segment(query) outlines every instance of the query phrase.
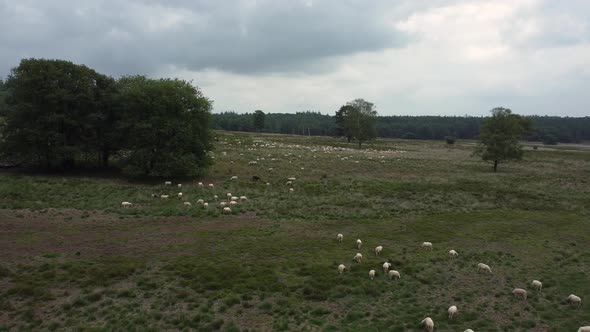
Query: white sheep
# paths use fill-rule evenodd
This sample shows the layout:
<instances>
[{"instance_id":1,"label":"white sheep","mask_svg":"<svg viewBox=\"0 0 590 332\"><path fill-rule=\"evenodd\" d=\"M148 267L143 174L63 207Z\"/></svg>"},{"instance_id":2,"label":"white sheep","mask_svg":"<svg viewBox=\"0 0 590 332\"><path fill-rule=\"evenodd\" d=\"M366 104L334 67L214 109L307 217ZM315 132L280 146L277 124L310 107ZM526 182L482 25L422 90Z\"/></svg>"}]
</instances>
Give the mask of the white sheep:
<instances>
[{"instance_id":1,"label":"white sheep","mask_svg":"<svg viewBox=\"0 0 590 332\"><path fill-rule=\"evenodd\" d=\"M229 179L234 180L238 180L238 176L233 176Z\"/></svg>"},{"instance_id":2,"label":"white sheep","mask_svg":"<svg viewBox=\"0 0 590 332\"><path fill-rule=\"evenodd\" d=\"M338 267L338 273L341 274L345 271L346 267L344 264L340 264Z\"/></svg>"},{"instance_id":3,"label":"white sheep","mask_svg":"<svg viewBox=\"0 0 590 332\"><path fill-rule=\"evenodd\" d=\"M184 204L184 205L189 207L193 205L189 202L187 201L186 201L182 203Z\"/></svg>"},{"instance_id":4,"label":"white sheep","mask_svg":"<svg viewBox=\"0 0 590 332\"><path fill-rule=\"evenodd\" d=\"M478 272L485 271L492 273L492 271L490 267L486 264L482 263L478 263L477 268L478 266Z\"/></svg>"},{"instance_id":5,"label":"white sheep","mask_svg":"<svg viewBox=\"0 0 590 332\"><path fill-rule=\"evenodd\" d=\"M292 181L288 181L287 180L286 185L291 186L292 185Z\"/></svg>"},{"instance_id":6,"label":"white sheep","mask_svg":"<svg viewBox=\"0 0 590 332\"><path fill-rule=\"evenodd\" d=\"M541 291L542 289L542 283L538 280L533 280L531 284L536 290Z\"/></svg>"},{"instance_id":7,"label":"white sheep","mask_svg":"<svg viewBox=\"0 0 590 332\"><path fill-rule=\"evenodd\" d=\"M337 234L337 240L338 242L342 242L343 240L343 234Z\"/></svg>"},{"instance_id":8,"label":"white sheep","mask_svg":"<svg viewBox=\"0 0 590 332\"><path fill-rule=\"evenodd\" d=\"M453 319L456 314L457 314L458 310L456 306L454 305L450 307L449 306L448 313L448 317L449 319Z\"/></svg>"},{"instance_id":9,"label":"white sheep","mask_svg":"<svg viewBox=\"0 0 590 332\"><path fill-rule=\"evenodd\" d=\"M231 199L229 200L233 201L237 201L240 199L236 196L231 196Z\"/></svg>"},{"instance_id":10,"label":"white sheep","mask_svg":"<svg viewBox=\"0 0 590 332\"><path fill-rule=\"evenodd\" d=\"M361 249L362 243L363 242L359 239L356 240L357 248L360 249Z\"/></svg>"},{"instance_id":11,"label":"white sheep","mask_svg":"<svg viewBox=\"0 0 590 332\"><path fill-rule=\"evenodd\" d=\"M428 330L426 331L433 332L434 330L434 324L433 320L429 317L427 317L421 321L421 325L422 325Z\"/></svg>"},{"instance_id":12,"label":"white sheep","mask_svg":"<svg viewBox=\"0 0 590 332\"><path fill-rule=\"evenodd\" d=\"M289 188L289 192L292 193L294 192L294 188Z\"/></svg>"},{"instance_id":13,"label":"white sheep","mask_svg":"<svg viewBox=\"0 0 590 332\"><path fill-rule=\"evenodd\" d=\"M227 203L225 201L221 201L223 202L220 202L220 207L225 207Z\"/></svg>"},{"instance_id":14,"label":"white sheep","mask_svg":"<svg viewBox=\"0 0 590 332\"><path fill-rule=\"evenodd\" d=\"M224 207L223 209L223 213L226 214L231 214L232 210L228 207Z\"/></svg>"},{"instance_id":15,"label":"white sheep","mask_svg":"<svg viewBox=\"0 0 590 332\"><path fill-rule=\"evenodd\" d=\"M169 198L169 195L160 195L160 198L165 199Z\"/></svg>"},{"instance_id":16,"label":"white sheep","mask_svg":"<svg viewBox=\"0 0 590 332\"><path fill-rule=\"evenodd\" d=\"M201 205L205 202L204 201L203 199L198 199L196 203Z\"/></svg>"},{"instance_id":17,"label":"white sheep","mask_svg":"<svg viewBox=\"0 0 590 332\"><path fill-rule=\"evenodd\" d=\"M257 165L257 162L255 161L250 161L248 164L251 166Z\"/></svg>"},{"instance_id":18,"label":"white sheep","mask_svg":"<svg viewBox=\"0 0 590 332\"><path fill-rule=\"evenodd\" d=\"M232 194L231 193L227 193L226 196L229 202L231 200Z\"/></svg>"},{"instance_id":19,"label":"white sheep","mask_svg":"<svg viewBox=\"0 0 590 332\"><path fill-rule=\"evenodd\" d=\"M216 202L218 199L218 195L214 195L213 197Z\"/></svg>"},{"instance_id":20,"label":"white sheep","mask_svg":"<svg viewBox=\"0 0 590 332\"><path fill-rule=\"evenodd\" d=\"M211 184L208 184L209 189L210 188L214 188L214 184L213 183L209 183Z\"/></svg>"},{"instance_id":21,"label":"white sheep","mask_svg":"<svg viewBox=\"0 0 590 332\"><path fill-rule=\"evenodd\" d=\"M234 206L238 204L237 201L232 200L229 204L231 205L229 206Z\"/></svg>"},{"instance_id":22,"label":"white sheep","mask_svg":"<svg viewBox=\"0 0 590 332\"><path fill-rule=\"evenodd\" d=\"M383 246L379 246L375 247L374 251L376 256L377 256L382 252L383 248Z\"/></svg>"},{"instance_id":23,"label":"white sheep","mask_svg":"<svg viewBox=\"0 0 590 332\"><path fill-rule=\"evenodd\" d=\"M471 329L467 329L463 332L475 332Z\"/></svg>"},{"instance_id":24,"label":"white sheep","mask_svg":"<svg viewBox=\"0 0 590 332\"><path fill-rule=\"evenodd\" d=\"M177 184L177 187L180 188L182 187L182 184L178 183L180 184Z\"/></svg>"},{"instance_id":25,"label":"white sheep","mask_svg":"<svg viewBox=\"0 0 590 332\"><path fill-rule=\"evenodd\" d=\"M203 202L203 207L204 209L208 209L209 205L206 201L204 204Z\"/></svg>"},{"instance_id":26,"label":"white sheep","mask_svg":"<svg viewBox=\"0 0 590 332\"><path fill-rule=\"evenodd\" d=\"M580 307L582 303L582 301L580 297L573 294L570 294L567 298L567 300L569 303L577 306Z\"/></svg>"},{"instance_id":27,"label":"white sheep","mask_svg":"<svg viewBox=\"0 0 590 332\"><path fill-rule=\"evenodd\" d=\"M448 253L451 258L454 258L458 256L458 255L457 251L456 251L452 249L453 250L448 251L450 252Z\"/></svg>"},{"instance_id":28,"label":"white sheep","mask_svg":"<svg viewBox=\"0 0 590 332\"><path fill-rule=\"evenodd\" d=\"M369 278L372 280L374 280L375 274L376 273L375 270L370 270L369 273Z\"/></svg>"},{"instance_id":29,"label":"white sheep","mask_svg":"<svg viewBox=\"0 0 590 332\"><path fill-rule=\"evenodd\" d=\"M354 257L353 260L357 262L358 263L362 263L362 259L363 257L361 253L357 253Z\"/></svg>"},{"instance_id":30,"label":"white sheep","mask_svg":"<svg viewBox=\"0 0 590 332\"><path fill-rule=\"evenodd\" d=\"M197 186L198 184L198 187L202 187L205 185L201 182L198 182Z\"/></svg>"},{"instance_id":31,"label":"white sheep","mask_svg":"<svg viewBox=\"0 0 590 332\"><path fill-rule=\"evenodd\" d=\"M386 273L387 275L389 268L391 268L391 263L387 262L386 261L383 265L383 269L385 275Z\"/></svg>"},{"instance_id":32,"label":"white sheep","mask_svg":"<svg viewBox=\"0 0 590 332\"><path fill-rule=\"evenodd\" d=\"M183 194L184 193L180 192L177 194L178 198L182 198Z\"/></svg>"},{"instance_id":33,"label":"white sheep","mask_svg":"<svg viewBox=\"0 0 590 332\"><path fill-rule=\"evenodd\" d=\"M395 270L389 270L388 273L389 276L392 280L394 276L395 277L399 279L401 278L401 276L399 272Z\"/></svg>"},{"instance_id":34,"label":"white sheep","mask_svg":"<svg viewBox=\"0 0 590 332\"><path fill-rule=\"evenodd\" d=\"M271 185L270 182L267 182L266 185L269 186Z\"/></svg>"},{"instance_id":35,"label":"white sheep","mask_svg":"<svg viewBox=\"0 0 590 332\"><path fill-rule=\"evenodd\" d=\"M130 202L125 201L121 203L121 206L125 208L131 207L133 204Z\"/></svg>"},{"instance_id":36,"label":"white sheep","mask_svg":"<svg viewBox=\"0 0 590 332\"><path fill-rule=\"evenodd\" d=\"M291 177L286 180L290 181L294 181L297 179L295 177Z\"/></svg>"},{"instance_id":37,"label":"white sheep","mask_svg":"<svg viewBox=\"0 0 590 332\"><path fill-rule=\"evenodd\" d=\"M582 326L584 327L580 327L577 332L590 332L590 326Z\"/></svg>"},{"instance_id":38,"label":"white sheep","mask_svg":"<svg viewBox=\"0 0 590 332\"><path fill-rule=\"evenodd\" d=\"M431 242L423 242L421 246L421 247L426 249L431 250L433 249L433 246Z\"/></svg>"},{"instance_id":39,"label":"white sheep","mask_svg":"<svg viewBox=\"0 0 590 332\"><path fill-rule=\"evenodd\" d=\"M165 186L169 186L173 184L172 183L171 181L165 181L164 184Z\"/></svg>"},{"instance_id":40,"label":"white sheep","mask_svg":"<svg viewBox=\"0 0 590 332\"><path fill-rule=\"evenodd\" d=\"M247 196L241 196L239 197L240 201L244 201L243 202L248 200Z\"/></svg>"},{"instance_id":41,"label":"white sheep","mask_svg":"<svg viewBox=\"0 0 590 332\"><path fill-rule=\"evenodd\" d=\"M527 298L527 291L521 288L515 288L512 292L515 296L520 297L524 300L528 299Z\"/></svg>"}]
</instances>

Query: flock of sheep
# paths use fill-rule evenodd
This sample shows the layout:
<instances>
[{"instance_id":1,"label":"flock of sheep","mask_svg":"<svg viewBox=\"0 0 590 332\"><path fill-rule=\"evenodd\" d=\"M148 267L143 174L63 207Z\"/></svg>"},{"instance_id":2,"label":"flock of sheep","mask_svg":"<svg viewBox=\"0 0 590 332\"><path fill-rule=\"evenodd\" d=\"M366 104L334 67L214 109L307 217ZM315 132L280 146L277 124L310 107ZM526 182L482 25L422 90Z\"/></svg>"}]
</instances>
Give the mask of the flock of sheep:
<instances>
[{"instance_id":1,"label":"flock of sheep","mask_svg":"<svg viewBox=\"0 0 590 332\"><path fill-rule=\"evenodd\" d=\"M392 264L386 261L382 266L384 275L389 276L390 279L401 278L401 275L399 271L391 269ZM430 332L434 331L434 322L432 318L426 317L420 323L426 330ZM582 301L580 297L570 293L566 300L572 305L577 307L581 307ZM527 290L520 288L516 288L511 292L516 296L526 300L527 298ZM478 263L477 266L478 272L483 272L492 273L492 270L489 265L482 263ZM448 308L448 318L453 319L459 311L456 305L453 305ZM540 291L542 290L542 283L538 280L532 280L531 285L535 290ZM358 264L361 264L364 256L358 251L352 260ZM433 246L432 242L422 242L421 247L427 250L432 250ZM383 250L383 246L380 245L374 248L374 253L377 258ZM448 253L449 257L454 258L458 257L459 255L457 251L451 248ZM344 264L340 264L337 268L339 274L342 274L347 268ZM370 279L374 280L376 273L376 269L370 269L368 273ZM579 327L578 332L590 332L590 326ZM343 234L340 233L335 237L338 242L342 243L344 238ZM362 246L362 240L357 238L356 243L357 248L360 250ZM473 329L468 329L463 332L473 332Z\"/></svg>"},{"instance_id":2,"label":"flock of sheep","mask_svg":"<svg viewBox=\"0 0 590 332\"><path fill-rule=\"evenodd\" d=\"M222 211L223 214L231 214L232 212L231 207L236 205L240 202L244 202L248 200L247 196L235 196L230 193L226 193L227 201L228 202L222 201L218 204ZM196 203L205 209L209 209L209 203L204 201L203 199L198 199ZM152 197L155 198L167 199L171 196L167 194L152 194ZM133 203L125 201L120 204L124 208L128 208L133 206ZM183 206L191 207L192 203L188 201L183 201ZM184 198L182 192L178 192L176 196L180 199ZM166 186L172 186L172 181L165 181L164 184ZM197 186L200 187L206 187L202 182L198 182ZM218 195L213 195L213 200L217 201L219 199ZM207 185L208 188L213 188L215 187L213 183ZM237 180L237 176L233 176L230 180ZM177 186L180 190L182 188L182 184L177 184Z\"/></svg>"}]
</instances>

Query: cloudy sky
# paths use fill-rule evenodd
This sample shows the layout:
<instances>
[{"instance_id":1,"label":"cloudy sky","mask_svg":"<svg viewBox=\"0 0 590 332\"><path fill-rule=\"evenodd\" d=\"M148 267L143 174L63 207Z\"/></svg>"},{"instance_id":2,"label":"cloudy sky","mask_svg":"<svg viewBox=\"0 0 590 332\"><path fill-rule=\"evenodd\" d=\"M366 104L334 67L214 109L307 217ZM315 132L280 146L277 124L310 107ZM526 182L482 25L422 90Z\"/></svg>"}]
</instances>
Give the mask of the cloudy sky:
<instances>
[{"instance_id":1,"label":"cloudy sky","mask_svg":"<svg viewBox=\"0 0 590 332\"><path fill-rule=\"evenodd\" d=\"M176 77L192 80L214 101L215 111L250 112L258 108L268 112L292 112L308 110L332 113L346 102L356 98L363 98L375 103L380 114L445 115L484 115L495 106L508 107L519 114L590 116L590 0L508 0L504 1L380 0L74 0L0 0L0 77L4 77L25 57L60 58L83 64L112 76L142 74L154 77Z\"/></svg>"}]
</instances>

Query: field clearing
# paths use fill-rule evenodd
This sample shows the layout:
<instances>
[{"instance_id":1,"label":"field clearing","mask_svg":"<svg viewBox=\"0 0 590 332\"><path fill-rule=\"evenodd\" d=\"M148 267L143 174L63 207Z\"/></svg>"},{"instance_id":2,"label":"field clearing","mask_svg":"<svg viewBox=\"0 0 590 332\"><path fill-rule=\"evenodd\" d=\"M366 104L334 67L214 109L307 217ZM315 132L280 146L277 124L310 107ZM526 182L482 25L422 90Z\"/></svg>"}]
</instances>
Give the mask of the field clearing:
<instances>
[{"instance_id":1,"label":"field clearing","mask_svg":"<svg viewBox=\"0 0 590 332\"><path fill-rule=\"evenodd\" d=\"M437 331L576 331L579 326L590 325L590 305L576 310L564 301L572 292L590 302L590 151L579 149L527 149L523 162L503 164L495 175L489 166L471 155L474 142L457 142L452 148L439 141L379 140L357 151L356 146L334 138L216 132L215 163L206 178L182 182L183 199L174 198L179 189L155 183L135 183L123 179L77 176L0 174L0 330L182 330L263 331L267 330L352 331L423 331L419 324L425 316L433 317ZM224 199L227 192L249 199L233 208L233 214L223 216L212 195ZM387 260L403 275L399 281L386 278L380 266ZM530 292L527 302L515 298L510 291L517 286ZM476 266L480 261L491 266L493 274L478 273ZM455 320L447 319L447 308L455 304L460 310ZM529 286L534 278L544 282L540 294ZM423 241L434 242L434 251L419 250ZM352 269L339 276L336 270L341 262ZM365 256L361 265L351 261L357 251ZM372 251L377 244L385 247L381 256L376 258ZM195 201L201 198L210 203L210 209L200 208ZM449 248L459 251L459 257L451 260L447 255ZM153 194L171 194L171 199L152 199ZM120 208L121 201L134 202L131 209ZM361 251L353 243L358 237L364 242ZM287 177L296 177L290 194ZM367 276L370 269L378 271L374 281ZM343 243L336 242L336 233L345 234ZM181 202L192 201L190 209ZM255 174L261 181L250 180Z\"/></svg>"}]
</instances>

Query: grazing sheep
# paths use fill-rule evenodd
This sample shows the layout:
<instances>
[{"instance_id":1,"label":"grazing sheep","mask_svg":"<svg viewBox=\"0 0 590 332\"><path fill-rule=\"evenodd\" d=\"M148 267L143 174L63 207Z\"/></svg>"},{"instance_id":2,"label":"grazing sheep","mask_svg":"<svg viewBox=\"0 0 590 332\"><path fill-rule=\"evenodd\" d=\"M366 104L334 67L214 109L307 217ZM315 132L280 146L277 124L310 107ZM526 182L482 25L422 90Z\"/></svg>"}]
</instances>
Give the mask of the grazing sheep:
<instances>
[{"instance_id":1,"label":"grazing sheep","mask_svg":"<svg viewBox=\"0 0 590 332\"><path fill-rule=\"evenodd\" d=\"M213 183L209 183L211 184L208 184L209 189L210 188L214 188L214 184Z\"/></svg>"},{"instance_id":2,"label":"grazing sheep","mask_svg":"<svg viewBox=\"0 0 590 332\"><path fill-rule=\"evenodd\" d=\"M164 184L165 186L169 186L173 184L172 183L171 181L165 181Z\"/></svg>"},{"instance_id":3,"label":"grazing sheep","mask_svg":"<svg viewBox=\"0 0 590 332\"><path fill-rule=\"evenodd\" d=\"M169 198L169 195L160 195L160 198L165 199Z\"/></svg>"},{"instance_id":4,"label":"grazing sheep","mask_svg":"<svg viewBox=\"0 0 590 332\"><path fill-rule=\"evenodd\" d=\"M401 278L401 276L399 272L395 270L389 270L388 273L389 276L392 280L394 276L395 277L399 279Z\"/></svg>"},{"instance_id":5,"label":"grazing sheep","mask_svg":"<svg viewBox=\"0 0 590 332\"><path fill-rule=\"evenodd\" d=\"M343 240L343 234L337 234L337 238L338 242L342 242Z\"/></svg>"},{"instance_id":6,"label":"grazing sheep","mask_svg":"<svg viewBox=\"0 0 590 332\"><path fill-rule=\"evenodd\" d=\"M234 180L238 180L238 176L233 176L229 179Z\"/></svg>"},{"instance_id":7,"label":"grazing sheep","mask_svg":"<svg viewBox=\"0 0 590 332\"><path fill-rule=\"evenodd\" d=\"M457 251L456 251L452 249L453 250L448 251L450 252L448 253L451 258L454 258L458 256L458 255Z\"/></svg>"},{"instance_id":8,"label":"grazing sheep","mask_svg":"<svg viewBox=\"0 0 590 332\"><path fill-rule=\"evenodd\" d=\"M180 184L177 184L177 187L180 188L182 187L182 184L178 183Z\"/></svg>"},{"instance_id":9,"label":"grazing sheep","mask_svg":"<svg viewBox=\"0 0 590 332\"><path fill-rule=\"evenodd\" d=\"M223 213L226 214L231 214L232 210L228 207L224 207L223 209Z\"/></svg>"},{"instance_id":10,"label":"grazing sheep","mask_svg":"<svg viewBox=\"0 0 590 332\"><path fill-rule=\"evenodd\" d=\"M362 243L363 242L359 239L356 240L357 248L360 249L361 249Z\"/></svg>"},{"instance_id":11,"label":"grazing sheep","mask_svg":"<svg viewBox=\"0 0 590 332\"><path fill-rule=\"evenodd\" d=\"M391 263L387 262L386 261L383 265L383 269L385 275L386 273L387 275L389 268L391 268Z\"/></svg>"},{"instance_id":12,"label":"grazing sheep","mask_svg":"<svg viewBox=\"0 0 590 332\"><path fill-rule=\"evenodd\" d=\"M338 273L341 274L345 271L346 267L344 264L340 264L338 267Z\"/></svg>"},{"instance_id":13,"label":"grazing sheep","mask_svg":"<svg viewBox=\"0 0 590 332\"><path fill-rule=\"evenodd\" d=\"M375 274L376 273L375 270L370 270L369 273L369 278L372 280L374 280Z\"/></svg>"},{"instance_id":14,"label":"grazing sheep","mask_svg":"<svg viewBox=\"0 0 590 332\"><path fill-rule=\"evenodd\" d=\"M198 204L202 204L201 205L205 202L204 201L203 199L198 199L196 203Z\"/></svg>"},{"instance_id":15,"label":"grazing sheep","mask_svg":"<svg viewBox=\"0 0 590 332\"><path fill-rule=\"evenodd\" d=\"M214 195L213 197L216 202L218 199L218 195Z\"/></svg>"},{"instance_id":16,"label":"grazing sheep","mask_svg":"<svg viewBox=\"0 0 590 332\"><path fill-rule=\"evenodd\" d=\"M542 289L542 283L538 280L533 280L531 284L536 290L541 291Z\"/></svg>"},{"instance_id":17,"label":"grazing sheep","mask_svg":"<svg viewBox=\"0 0 590 332\"><path fill-rule=\"evenodd\" d=\"M208 209L209 205L206 201L204 204L203 202L203 207L204 209Z\"/></svg>"},{"instance_id":18,"label":"grazing sheep","mask_svg":"<svg viewBox=\"0 0 590 332\"><path fill-rule=\"evenodd\" d=\"M231 196L231 199L229 199L233 201L237 201L240 199L236 196Z\"/></svg>"},{"instance_id":19,"label":"grazing sheep","mask_svg":"<svg viewBox=\"0 0 590 332\"><path fill-rule=\"evenodd\" d=\"M240 196L239 200L240 198L240 201L247 201L248 200L246 196Z\"/></svg>"},{"instance_id":20,"label":"grazing sheep","mask_svg":"<svg viewBox=\"0 0 590 332\"><path fill-rule=\"evenodd\" d=\"M354 257L353 260L357 262L358 263L362 263L362 259L363 257L361 253L357 253Z\"/></svg>"},{"instance_id":21,"label":"grazing sheep","mask_svg":"<svg viewBox=\"0 0 590 332\"><path fill-rule=\"evenodd\" d=\"M582 303L582 302L581 298L573 294L571 294L567 297L567 301L571 304L575 305L578 307L580 307Z\"/></svg>"},{"instance_id":22,"label":"grazing sheep","mask_svg":"<svg viewBox=\"0 0 590 332\"><path fill-rule=\"evenodd\" d=\"M290 193L293 193L294 191L293 187L292 189L291 187L289 190Z\"/></svg>"},{"instance_id":23,"label":"grazing sheep","mask_svg":"<svg viewBox=\"0 0 590 332\"><path fill-rule=\"evenodd\" d=\"M230 201L229 205L230 203L230 207L231 206L237 205L238 204L237 201L231 200L233 201Z\"/></svg>"},{"instance_id":24,"label":"grazing sheep","mask_svg":"<svg viewBox=\"0 0 590 332\"><path fill-rule=\"evenodd\" d=\"M197 182L199 183L197 184L199 187L203 187L205 185L201 182Z\"/></svg>"},{"instance_id":25,"label":"grazing sheep","mask_svg":"<svg viewBox=\"0 0 590 332\"><path fill-rule=\"evenodd\" d=\"M448 317L449 319L453 319L456 314L457 314L458 310L456 306L454 305L450 307L449 306L448 313Z\"/></svg>"},{"instance_id":26,"label":"grazing sheep","mask_svg":"<svg viewBox=\"0 0 590 332\"><path fill-rule=\"evenodd\" d=\"M225 201L221 201L223 202L220 202L220 207L225 207L226 206L226 202Z\"/></svg>"},{"instance_id":27,"label":"grazing sheep","mask_svg":"<svg viewBox=\"0 0 590 332\"><path fill-rule=\"evenodd\" d=\"M133 204L130 202L125 201L121 203L121 206L125 208L131 207Z\"/></svg>"},{"instance_id":28,"label":"grazing sheep","mask_svg":"<svg viewBox=\"0 0 590 332\"><path fill-rule=\"evenodd\" d=\"M475 332L471 329L467 329L463 332Z\"/></svg>"},{"instance_id":29,"label":"grazing sheep","mask_svg":"<svg viewBox=\"0 0 590 332\"><path fill-rule=\"evenodd\" d=\"M257 162L255 161L251 161L247 164L251 166L257 165Z\"/></svg>"},{"instance_id":30,"label":"grazing sheep","mask_svg":"<svg viewBox=\"0 0 590 332\"><path fill-rule=\"evenodd\" d=\"M287 180L286 185L291 186L292 185L292 181L288 181Z\"/></svg>"},{"instance_id":31,"label":"grazing sheep","mask_svg":"<svg viewBox=\"0 0 590 332\"><path fill-rule=\"evenodd\" d=\"M431 242L423 242L421 246L421 247L426 249L431 250L433 249L433 246Z\"/></svg>"},{"instance_id":32,"label":"grazing sheep","mask_svg":"<svg viewBox=\"0 0 590 332\"><path fill-rule=\"evenodd\" d=\"M425 319L421 321L421 325L423 325L426 329L427 331L432 332L434 331L434 324L433 320L429 317L426 317Z\"/></svg>"},{"instance_id":33,"label":"grazing sheep","mask_svg":"<svg viewBox=\"0 0 590 332\"><path fill-rule=\"evenodd\" d=\"M383 248L383 246L379 246L375 247L374 251L376 256L377 256L382 252Z\"/></svg>"},{"instance_id":34,"label":"grazing sheep","mask_svg":"<svg viewBox=\"0 0 590 332\"><path fill-rule=\"evenodd\" d=\"M180 192L177 194L178 198L182 198L183 194L184 193Z\"/></svg>"},{"instance_id":35,"label":"grazing sheep","mask_svg":"<svg viewBox=\"0 0 590 332\"><path fill-rule=\"evenodd\" d=\"M267 182L266 185L269 186L271 185L270 182Z\"/></svg>"},{"instance_id":36,"label":"grazing sheep","mask_svg":"<svg viewBox=\"0 0 590 332\"><path fill-rule=\"evenodd\" d=\"M485 271L490 272L488 273L492 273L492 272L491 268L487 265L483 263L478 263L477 268L478 266L478 272Z\"/></svg>"},{"instance_id":37,"label":"grazing sheep","mask_svg":"<svg viewBox=\"0 0 590 332\"><path fill-rule=\"evenodd\" d=\"M187 201L186 201L182 203L184 204L184 205L189 207L193 205L189 202Z\"/></svg>"},{"instance_id":38,"label":"grazing sheep","mask_svg":"<svg viewBox=\"0 0 590 332\"><path fill-rule=\"evenodd\" d=\"M582 326L584 327L580 327L578 330L578 332L590 332L590 326Z\"/></svg>"},{"instance_id":39,"label":"grazing sheep","mask_svg":"<svg viewBox=\"0 0 590 332\"><path fill-rule=\"evenodd\" d=\"M515 288L512 292L515 296L520 297L524 300L528 299L527 298L527 294L526 290L525 290L521 288Z\"/></svg>"},{"instance_id":40,"label":"grazing sheep","mask_svg":"<svg viewBox=\"0 0 590 332\"><path fill-rule=\"evenodd\" d=\"M297 179L295 177L291 177L286 180L290 181L294 181Z\"/></svg>"},{"instance_id":41,"label":"grazing sheep","mask_svg":"<svg viewBox=\"0 0 590 332\"><path fill-rule=\"evenodd\" d=\"M229 202L231 200L232 194L231 193L227 193L226 196Z\"/></svg>"}]
</instances>

